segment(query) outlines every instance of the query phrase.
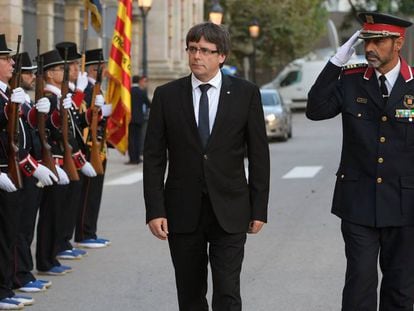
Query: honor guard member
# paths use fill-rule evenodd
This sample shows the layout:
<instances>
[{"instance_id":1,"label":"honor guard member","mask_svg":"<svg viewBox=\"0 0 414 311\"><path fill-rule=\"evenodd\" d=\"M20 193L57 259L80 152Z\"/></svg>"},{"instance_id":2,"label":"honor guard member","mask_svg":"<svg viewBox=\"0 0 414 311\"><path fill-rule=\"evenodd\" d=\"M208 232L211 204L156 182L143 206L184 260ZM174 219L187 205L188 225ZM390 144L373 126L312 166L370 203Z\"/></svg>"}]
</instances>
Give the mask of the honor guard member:
<instances>
[{"instance_id":1,"label":"honor guard member","mask_svg":"<svg viewBox=\"0 0 414 311\"><path fill-rule=\"evenodd\" d=\"M101 156L103 160L102 164L104 169L104 173L93 178L85 177L83 185L78 217L75 232L75 241L79 247L90 248L100 248L105 247L110 244L109 240L97 236L97 225L103 189L106 164L106 146L105 141L106 119L111 113L111 104L104 104L104 98L102 94L97 95L95 101L95 105L102 107L102 118L98 124L98 139L103 146L101 146ZM88 108L91 106L93 89L97 80L98 66L101 66L101 72L104 72L106 62L103 58L103 49L94 49L86 51L85 58L86 71L88 76L88 84L84 92L85 96L84 99ZM88 149L87 155L89 160L90 153ZM88 147L91 147L88 142Z\"/></svg>"},{"instance_id":2,"label":"honor guard member","mask_svg":"<svg viewBox=\"0 0 414 311\"><path fill-rule=\"evenodd\" d=\"M43 186L52 185L52 182L57 182L57 177L52 174L52 178L48 178L48 170L43 169L43 166L39 163L34 163L41 161L41 147L37 129L37 112L48 114L50 107L50 101L46 98L41 98L35 105L27 93L34 90L35 77L34 72L37 67L32 64L30 56L27 52L12 56L16 63L18 58L20 58L21 66L21 80L20 85L26 93L26 101L21 107L21 116L26 138L21 148L29 150L30 154L26 159L22 161L22 166L24 175L23 180L24 184L23 188L22 199L24 208L20 214L20 223L18 233L17 241L14 253L14 272L13 287L20 291L33 293L42 291L51 286L51 282L44 280L37 280L31 272L34 269L31 248L34 235L37 213L39 208L42 191L42 187L36 185L39 181ZM38 180L37 178L30 177L33 165L38 165L37 172L35 170L32 175L38 175L43 171L45 179Z\"/></svg>"},{"instance_id":3,"label":"honor guard member","mask_svg":"<svg viewBox=\"0 0 414 311\"><path fill-rule=\"evenodd\" d=\"M393 16L377 13L368 12L358 14L363 23L363 29L355 33L337 52L330 60L317 79L309 93L306 115L313 120L329 119L341 114L343 127L343 141L341 159L338 171L331 212L341 218L341 229L344 241L347 264L345 284L343 291L342 311L366 310L371 311L377 310L378 260L382 275L379 303L379 311L399 310L412 311L414 300L414 126L413 120L414 114L414 71L400 55L404 42L406 30L412 23ZM354 52L353 46L359 37L365 41L365 56L368 64L347 67L343 67Z\"/></svg>"},{"instance_id":4,"label":"honor guard member","mask_svg":"<svg viewBox=\"0 0 414 311\"><path fill-rule=\"evenodd\" d=\"M36 265L39 274L52 275L63 275L71 271L70 267L62 265L56 258L57 252L57 245L62 239L63 234L61 230L63 221L61 216L68 187L70 181L68 175L63 169L63 150L61 146L62 134L60 130L60 109L69 109L72 105L72 100L70 94L63 99L62 107L60 107L61 95L61 89L64 73L64 61L60 56L57 50L52 50L38 56L43 59L43 67L45 84L44 89L44 94L50 101L51 105L46 124L49 131L48 142L51 147L52 155L55 161L59 180L57 184L44 188L42 196L38 219L37 230Z\"/></svg>"},{"instance_id":5,"label":"honor guard member","mask_svg":"<svg viewBox=\"0 0 414 311\"><path fill-rule=\"evenodd\" d=\"M86 255L86 251L72 247L71 241L75 228L81 194L84 175L91 178L97 175L90 163L85 161L86 147L83 138L83 129L87 126L86 113L79 110L81 106L84 95L84 90L88 83L87 74L79 72L79 60L82 56L78 53L76 44L72 42L62 42L56 44L56 48L63 59L67 50L67 61L69 65L69 88L72 95L72 105L69 110L73 129L72 145L76 143L78 151L75 156L81 157L86 164L82 168L79 181L72 181L69 187L62 216L64 223L61 229L63 234L63 238L58 245L58 253L57 257L60 259L79 259Z\"/></svg>"},{"instance_id":6,"label":"honor guard member","mask_svg":"<svg viewBox=\"0 0 414 311\"><path fill-rule=\"evenodd\" d=\"M47 180L52 182L52 173L46 168L36 163L31 157L29 153L30 147L28 143L29 139L27 129L19 116L20 106L25 104L26 99L26 95L23 89L19 87L11 90L8 84L9 80L13 77L13 66L15 63L10 55L11 51L7 46L4 33L0 37L0 142L1 146L0 151L0 239L0 310L16 310L21 309L26 305L34 304L34 300L30 297L17 295L12 291L13 283L13 258L14 248L16 244L21 215L23 208L24 190L18 189L14 183L7 177L7 173L12 174L11 170L8 166L8 160L11 155L17 159L23 159L16 166L16 176L20 175L20 170L25 173L27 177L32 176L39 180ZM8 152L11 146L8 140L7 126L11 120L15 120L18 133L15 133L18 142L13 141L18 149L17 154L12 155L12 152ZM15 115L11 115L11 105L17 105Z\"/></svg>"}]
</instances>

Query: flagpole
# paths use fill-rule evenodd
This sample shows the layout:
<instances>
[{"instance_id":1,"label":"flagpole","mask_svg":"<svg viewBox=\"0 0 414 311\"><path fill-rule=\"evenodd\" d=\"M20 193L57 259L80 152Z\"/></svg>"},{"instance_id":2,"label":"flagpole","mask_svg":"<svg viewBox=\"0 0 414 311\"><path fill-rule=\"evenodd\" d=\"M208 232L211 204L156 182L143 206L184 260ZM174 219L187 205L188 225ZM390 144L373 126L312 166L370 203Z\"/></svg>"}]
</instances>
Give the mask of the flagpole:
<instances>
[{"instance_id":1,"label":"flagpole","mask_svg":"<svg viewBox=\"0 0 414 311\"><path fill-rule=\"evenodd\" d=\"M88 3L87 5L88 0L84 0L84 15L83 32L83 36L82 53L81 66L81 72L85 72L86 54L86 49L87 39L89 20L89 14Z\"/></svg>"}]
</instances>

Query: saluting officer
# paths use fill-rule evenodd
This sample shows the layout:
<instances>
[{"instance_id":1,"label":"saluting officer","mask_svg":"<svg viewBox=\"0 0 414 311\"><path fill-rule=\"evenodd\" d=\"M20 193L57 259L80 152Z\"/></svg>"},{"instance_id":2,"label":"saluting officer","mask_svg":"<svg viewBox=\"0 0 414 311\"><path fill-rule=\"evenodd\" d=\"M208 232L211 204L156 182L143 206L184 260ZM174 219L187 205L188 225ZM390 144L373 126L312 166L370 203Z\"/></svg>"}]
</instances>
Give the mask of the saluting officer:
<instances>
[{"instance_id":1,"label":"saluting officer","mask_svg":"<svg viewBox=\"0 0 414 311\"><path fill-rule=\"evenodd\" d=\"M406 28L412 23L393 16L377 13L366 12L358 14L364 24L362 30L355 33L337 52L330 60L317 79L309 93L306 115L313 120L330 119L342 113L343 135L343 144L333 200L332 212L342 219L341 228L344 241L347 264L345 285L343 291L342 311L364 310L377 311L378 257L382 274L379 311L399 310L412 311L414 300L414 124L414 71L400 55L404 42ZM343 67L354 52L353 45L358 37L364 40L367 64Z\"/></svg>"},{"instance_id":2,"label":"saluting officer","mask_svg":"<svg viewBox=\"0 0 414 311\"><path fill-rule=\"evenodd\" d=\"M83 185L78 217L75 232L75 240L78 246L86 248L102 248L107 246L111 243L108 239L102 238L97 236L97 225L103 189L106 163L106 146L103 145L101 155L103 159L104 174L91 178L85 177ZM93 89L97 81L98 67L101 66L101 71L104 72L106 62L103 58L103 49L92 49L85 52L85 60L86 70L88 77L88 84L84 92L85 96L84 99L88 108L91 106ZM104 98L100 89L101 93L96 96L95 105L101 107L101 118L98 124L98 140L105 145L106 118L111 114L112 108L111 104L104 104ZM88 147L88 157L90 151Z\"/></svg>"}]
</instances>

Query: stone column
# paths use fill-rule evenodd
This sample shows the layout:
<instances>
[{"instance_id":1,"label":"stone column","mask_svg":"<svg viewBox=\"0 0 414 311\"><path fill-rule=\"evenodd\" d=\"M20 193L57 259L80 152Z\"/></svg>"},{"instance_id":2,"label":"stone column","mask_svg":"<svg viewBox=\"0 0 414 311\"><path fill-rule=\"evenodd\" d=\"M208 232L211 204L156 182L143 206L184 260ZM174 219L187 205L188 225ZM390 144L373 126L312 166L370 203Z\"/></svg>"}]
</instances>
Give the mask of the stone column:
<instances>
[{"instance_id":1,"label":"stone column","mask_svg":"<svg viewBox=\"0 0 414 311\"><path fill-rule=\"evenodd\" d=\"M41 53L45 52L54 48L54 34L53 36L54 28L54 1L48 0L37 0L37 10L38 14L37 19L37 36L41 42Z\"/></svg>"},{"instance_id":2,"label":"stone column","mask_svg":"<svg viewBox=\"0 0 414 311\"><path fill-rule=\"evenodd\" d=\"M17 45L17 39L18 35L22 35L23 31L23 9L22 11L23 4L23 0L2 0L0 6L0 33L6 33L6 38L7 44L9 48L16 49ZM23 50L24 48L24 38L22 38L22 44L20 48Z\"/></svg>"}]
</instances>

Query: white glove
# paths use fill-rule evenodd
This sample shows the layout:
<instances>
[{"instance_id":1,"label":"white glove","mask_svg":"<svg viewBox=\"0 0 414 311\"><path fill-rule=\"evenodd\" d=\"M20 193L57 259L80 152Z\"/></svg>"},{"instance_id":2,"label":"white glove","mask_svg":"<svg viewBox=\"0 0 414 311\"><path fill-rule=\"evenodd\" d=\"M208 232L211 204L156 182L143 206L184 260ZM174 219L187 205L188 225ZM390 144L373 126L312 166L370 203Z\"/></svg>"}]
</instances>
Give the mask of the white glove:
<instances>
[{"instance_id":1,"label":"white glove","mask_svg":"<svg viewBox=\"0 0 414 311\"><path fill-rule=\"evenodd\" d=\"M337 66L340 67L344 66L349 60L355 51L353 47L353 45L357 42L359 34L360 34L360 30L358 30L340 47L338 49L335 55L330 59L331 63L332 63Z\"/></svg>"},{"instance_id":2,"label":"white glove","mask_svg":"<svg viewBox=\"0 0 414 311\"><path fill-rule=\"evenodd\" d=\"M58 175L59 181L58 179L58 184L61 185L66 185L70 183L69 177L68 176L65 171L61 168L60 167L59 165L55 165Z\"/></svg>"},{"instance_id":3,"label":"white glove","mask_svg":"<svg viewBox=\"0 0 414 311\"><path fill-rule=\"evenodd\" d=\"M45 114L49 113L50 109L50 104L51 106L49 99L45 97L43 97L39 99L36 104L35 107L40 113L44 113Z\"/></svg>"},{"instance_id":4,"label":"white glove","mask_svg":"<svg viewBox=\"0 0 414 311\"><path fill-rule=\"evenodd\" d=\"M63 100L63 108L66 109L66 110L71 108L72 106L72 98L71 100L72 94L70 93L69 92Z\"/></svg>"},{"instance_id":5,"label":"white glove","mask_svg":"<svg viewBox=\"0 0 414 311\"><path fill-rule=\"evenodd\" d=\"M107 117L111 115L112 113L112 105L110 104L106 104L104 105L103 105L101 109L102 113L103 118L104 117Z\"/></svg>"},{"instance_id":6,"label":"white glove","mask_svg":"<svg viewBox=\"0 0 414 311\"><path fill-rule=\"evenodd\" d=\"M95 106L99 108L103 108L101 107L103 106L105 102L104 98L101 94L97 94L99 95L96 95L95 100Z\"/></svg>"},{"instance_id":7,"label":"white glove","mask_svg":"<svg viewBox=\"0 0 414 311\"><path fill-rule=\"evenodd\" d=\"M87 86L88 85L88 81L87 74L86 72L79 72L78 77L76 83L76 89L77 89L83 92Z\"/></svg>"},{"instance_id":8,"label":"white glove","mask_svg":"<svg viewBox=\"0 0 414 311\"><path fill-rule=\"evenodd\" d=\"M81 169L80 169L83 174L88 177L93 177L97 176L97 174L96 172L90 163L91 162L86 162L82 167Z\"/></svg>"},{"instance_id":9,"label":"white glove","mask_svg":"<svg viewBox=\"0 0 414 311\"><path fill-rule=\"evenodd\" d=\"M35 170L33 174L34 177L37 178L40 183L44 186L48 186L53 185L53 182L57 182L58 180L57 176L54 175L52 171L45 166L41 164L38 164L38 166Z\"/></svg>"},{"instance_id":10,"label":"white glove","mask_svg":"<svg viewBox=\"0 0 414 311\"><path fill-rule=\"evenodd\" d=\"M17 189L13 183L7 175L6 173L0 173L0 189L5 191L8 192L12 192L17 191Z\"/></svg>"},{"instance_id":11,"label":"white glove","mask_svg":"<svg viewBox=\"0 0 414 311\"><path fill-rule=\"evenodd\" d=\"M19 88L13 89L11 96L11 102L20 104L24 104L26 101L26 94L22 88L21 87L17 87Z\"/></svg>"}]
</instances>

